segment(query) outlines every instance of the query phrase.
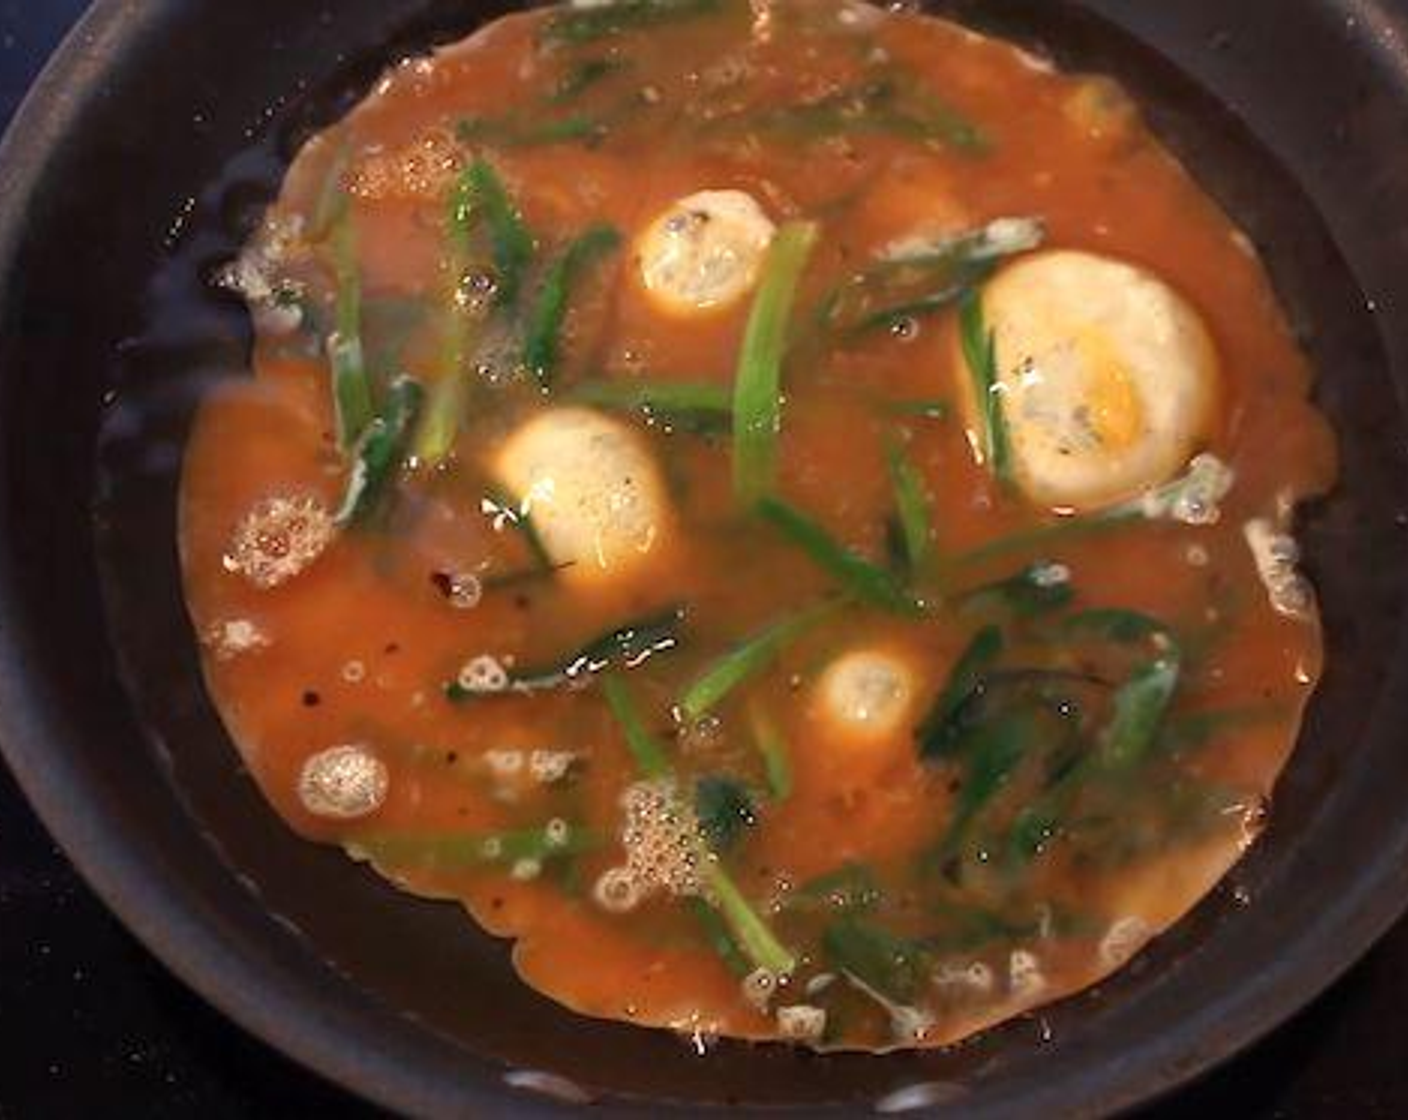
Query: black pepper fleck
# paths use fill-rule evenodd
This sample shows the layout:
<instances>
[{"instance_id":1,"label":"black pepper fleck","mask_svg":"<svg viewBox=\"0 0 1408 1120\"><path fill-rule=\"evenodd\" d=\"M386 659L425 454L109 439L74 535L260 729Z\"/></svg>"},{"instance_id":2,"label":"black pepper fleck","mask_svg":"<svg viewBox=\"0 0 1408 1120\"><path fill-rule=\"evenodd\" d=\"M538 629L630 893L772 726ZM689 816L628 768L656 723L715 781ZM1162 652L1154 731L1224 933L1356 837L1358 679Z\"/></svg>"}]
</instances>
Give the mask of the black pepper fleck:
<instances>
[{"instance_id":1,"label":"black pepper fleck","mask_svg":"<svg viewBox=\"0 0 1408 1120\"><path fill-rule=\"evenodd\" d=\"M303 705L310 708L318 706L321 702L321 697L319 693L313 690L307 690L302 695L302 701Z\"/></svg>"}]
</instances>

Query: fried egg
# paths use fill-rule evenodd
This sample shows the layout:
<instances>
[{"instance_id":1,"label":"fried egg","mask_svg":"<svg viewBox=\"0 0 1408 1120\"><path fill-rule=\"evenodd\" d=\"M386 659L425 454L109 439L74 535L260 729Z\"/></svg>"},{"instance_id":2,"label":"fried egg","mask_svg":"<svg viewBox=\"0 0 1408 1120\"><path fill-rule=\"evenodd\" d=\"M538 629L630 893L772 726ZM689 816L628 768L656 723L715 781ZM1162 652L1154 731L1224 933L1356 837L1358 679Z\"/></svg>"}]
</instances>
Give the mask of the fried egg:
<instances>
[{"instance_id":1,"label":"fried egg","mask_svg":"<svg viewBox=\"0 0 1408 1120\"><path fill-rule=\"evenodd\" d=\"M1109 258L1073 250L1035 253L1005 268L983 293L983 310L995 339L997 391L1008 431L1014 480L1032 501L1058 509L1084 512L1135 497L1177 475L1211 431L1218 395L1218 362L1214 344L1198 312L1172 287L1143 269ZM960 380L967 388L969 418L976 430L978 412L973 380L965 367Z\"/></svg>"},{"instance_id":2,"label":"fried egg","mask_svg":"<svg viewBox=\"0 0 1408 1120\"><path fill-rule=\"evenodd\" d=\"M914 669L905 659L888 650L863 648L850 651L829 664L815 686L816 707L822 723L840 738L860 743L892 737L903 729L911 719L918 686Z\"/></svg>"},{"instance_id":3,"label":"fried egg","mask_svg":"<svg viewBox=\"0 0 1408 1120\"><path fill-rule=\"evenodd\" d=\"M593 581L618 577L637 567L660 548L671 521L669 498L658 465L638 432L622 422L586 408L559 407L538 414L521 426L501 445L491 465L492 473L512 497L515 507L509 514L528 517L552 562L564 566L563 578L575 581Z\"/></svg>"},{"instance_id":4,"label":"fried egg","mask_svg":"<svg viewBox=\"0 0 1408 1120\"><path fill-rule=\"evenodd\" d=\"M759 203L749 194L736 190L705 190L678 200L657 216L636 240L635 255L639 278L652 306L662 313L681 319L709 315L734 305L754 288L776 228Z\"/></svg>"}]
</instances>

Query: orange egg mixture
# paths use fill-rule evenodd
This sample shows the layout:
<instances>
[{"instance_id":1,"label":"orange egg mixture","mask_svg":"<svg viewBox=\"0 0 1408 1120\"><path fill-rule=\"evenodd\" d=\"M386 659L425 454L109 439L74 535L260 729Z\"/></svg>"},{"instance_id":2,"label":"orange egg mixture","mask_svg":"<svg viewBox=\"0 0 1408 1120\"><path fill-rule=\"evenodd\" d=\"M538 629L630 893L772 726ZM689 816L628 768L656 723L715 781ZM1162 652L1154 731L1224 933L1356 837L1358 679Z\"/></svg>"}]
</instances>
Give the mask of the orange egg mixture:
<instances>
[{"instance_id":1,"label":"orange egg mixture","mask_svg":"<svg viewBox=\"0 0 1408 1120\"><path fill-rule=\"evenodd\" d=\"M183 570L211 694L272 807L308 840L342 846L409 893L460 902L486 930L511 939L522 978L576 1012L683 1031L856 1049L940 1045L1097 982L1195 905L1252 843L1322 667L1318 619L1288 531L1296 502L1332 484L1334 442L1307 398L1311 379L1253 250L1108 81L1058 73L1009 45L927 17L826 0L623 0L514 15L435 55L397 66L347 119L306 145L256 240L227 274L256 316L255 372L205 401L186 456L182 505Z\"/></svg>"}]
</instances>

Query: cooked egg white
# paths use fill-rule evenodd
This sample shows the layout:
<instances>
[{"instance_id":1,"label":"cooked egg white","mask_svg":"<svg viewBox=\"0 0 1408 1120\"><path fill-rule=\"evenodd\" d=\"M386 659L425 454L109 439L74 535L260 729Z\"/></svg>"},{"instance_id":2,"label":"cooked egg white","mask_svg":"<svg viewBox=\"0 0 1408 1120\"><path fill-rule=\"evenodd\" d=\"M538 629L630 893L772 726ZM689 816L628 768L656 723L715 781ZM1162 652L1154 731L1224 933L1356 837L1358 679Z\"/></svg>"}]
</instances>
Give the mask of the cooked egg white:
<instances>
[{"instance_id":1,"label":"cooked egg white","mask_svg":"<svg viewBox=\"0 0 1408 1120\"><path fill-rule=\"evenodd\" d=\"M639 434L624 423L586 408L560 407L536 415L514 432L499 448L491 466L498 481L508 490L519 512L526 513L553 562L568 566L562 578L583 582L618 577L641 564L661 547L671 521L669 500L658 466Z\"/></svg>"},{"instance_id":2,"label":"cooked egg white","mask_svg":"<svg viewBox=\"0 0 1408 1120\"><path fill-rule=\"evenodd\" d=\"M874 649L860 649L844 654L826 668L815 687L816 706L822 723L840 738L860 743L890 737L903 730L912 717L917 688L916 674L912 666L896 653Z\"/></svg>"},{"instance_id":3,"label":"cooked egg white","mask_svg":"<svg viewBox=\"0 0 1408 1120\"><path fill-rule=\"evenodd\" d=\"M1210 431L1218 393L1218 364L1214 345L1198 313L1170 286L1141 268L1085 252L1053 251L1032 255L1005 268L983 293L984 312L996 339L997 387L1010 436L1013 471L1018 485L1034 501L1058 509L1090 510L1131 498L1176 476ZM960 379L968 389L969 414L976 430L976 399L966 367Z\"/></svg>"},{"instance_id":4,"label":"cooked egg white","mask_svg":"<svg viewBox=\"0 0 1408 1120\"><path fill-rule=\"evenodd\" d=\"M641 283L652 305L663 314L687 318L711 314L731 306L749 293L756 284L763 260L777 229L754 197L739 190L705 190L678 200L655 218L636 240L635 254Z\"/></svg>"}]
</instances>

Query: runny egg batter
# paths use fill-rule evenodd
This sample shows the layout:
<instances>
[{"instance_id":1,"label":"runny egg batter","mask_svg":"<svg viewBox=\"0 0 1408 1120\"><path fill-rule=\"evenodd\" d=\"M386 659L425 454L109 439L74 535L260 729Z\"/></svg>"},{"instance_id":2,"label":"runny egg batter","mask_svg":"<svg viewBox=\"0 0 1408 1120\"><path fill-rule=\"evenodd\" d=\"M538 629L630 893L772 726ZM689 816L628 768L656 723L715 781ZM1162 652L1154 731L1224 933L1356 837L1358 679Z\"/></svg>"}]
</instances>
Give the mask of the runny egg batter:
<instances>
[{"instance_id":1,"label":"runny egg batter","mask_svg":"<svg viewBox=\"0 0 1408 1120\"><path fill-rule=\"evenodd\" d=\"M1057 73L1011 46L939 20L834 0L620 0L508 16L460 44L395 68L360 107L304 148L257 237L225 276L248 300L258 329L252 375L214 391L204 403L185 460L181 531L186 587L212 697L269 803L307 840L341 846L408 893L461 903L490 932L512 939L523 980L580 1013L689 1032L863 1050L942 1045L1097 982L1189 910L1254 841L1322 664L1317 614L1290 532L1296 503L1333 483L1334 445L1261 264L1109 80Z\"/></svg>"}]
</instances>

